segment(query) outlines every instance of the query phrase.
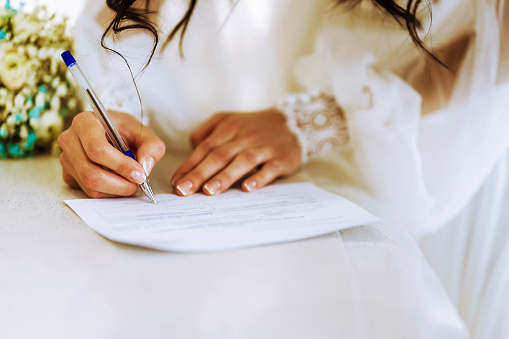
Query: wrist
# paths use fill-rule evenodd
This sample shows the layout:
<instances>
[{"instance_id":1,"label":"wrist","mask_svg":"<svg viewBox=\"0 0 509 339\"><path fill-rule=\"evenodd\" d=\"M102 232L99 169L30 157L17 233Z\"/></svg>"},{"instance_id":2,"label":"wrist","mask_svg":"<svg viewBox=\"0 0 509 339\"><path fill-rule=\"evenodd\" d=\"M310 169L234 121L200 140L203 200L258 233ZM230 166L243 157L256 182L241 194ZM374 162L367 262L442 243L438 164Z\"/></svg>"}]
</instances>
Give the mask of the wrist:
<instances>
[{"instance_id":1,"label":"wrist","mask_svg":"<svg viewBox=\"0 0 509 339\"><path fill-rule=\"evenodd\" d=\"M286 117L286 123L291 132L296 136L301 148L301 157L303 164L311 159L328 153L333 150L341 148L349 143L349 137L346 119L343 110L336 102L334 97L316 90L312 90L308 92L293 94L289 94L281 98L276 105L276 109Z\"/></svg>"}]
</instances>

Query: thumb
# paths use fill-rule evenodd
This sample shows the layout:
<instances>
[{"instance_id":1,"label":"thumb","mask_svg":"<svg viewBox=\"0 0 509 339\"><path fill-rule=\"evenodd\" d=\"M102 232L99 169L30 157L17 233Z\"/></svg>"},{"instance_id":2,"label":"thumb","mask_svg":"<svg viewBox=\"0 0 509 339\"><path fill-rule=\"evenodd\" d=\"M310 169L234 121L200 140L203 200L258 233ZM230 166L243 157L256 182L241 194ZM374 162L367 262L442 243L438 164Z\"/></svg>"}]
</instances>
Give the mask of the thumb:
<instances>
[{"instance_id":1,"label":"thumb","mask_svg":"<svg viewBox=\"0 0 509 339\"><path fill-rule=\"evenodd\" d=\"M153 168L156 163L164 156L166 148L164 142L159 138L156 135L152 130L144 126L141 133L140 137L136 139L137 159L140 164L141 164L145 171L147 176L149 175Z\"/></svg>"},{"instance_id":2,"label":"thumb","mask_svg":"<svg viewBox=\"0 0 509 339\"><path fill-rule=\"evenodd\" d=\"M131 115L125 113L113 112L114 116L113 116L122 135L127 143L132 147L133 151L136 150L136 159L144 168L147 175L149 174L156 163L164 156L166 148L164 142L148 127L144 125Z\"/></svg>"}]
</instances>

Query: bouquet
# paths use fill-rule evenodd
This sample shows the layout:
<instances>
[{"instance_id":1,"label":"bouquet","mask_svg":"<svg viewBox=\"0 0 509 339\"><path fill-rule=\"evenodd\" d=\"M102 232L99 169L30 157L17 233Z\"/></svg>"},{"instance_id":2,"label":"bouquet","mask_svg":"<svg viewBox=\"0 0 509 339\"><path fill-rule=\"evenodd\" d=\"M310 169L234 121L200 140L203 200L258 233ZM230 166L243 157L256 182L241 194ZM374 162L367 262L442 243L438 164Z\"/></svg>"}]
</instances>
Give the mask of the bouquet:
<instances>
[{"instance_id":1,"label":"bouquet","mask_svg":"<svg viewBox=\"0 0 509 339\"><path fill-rule=\"evenodd\" d=\"M81 105L78 95L78 89L60 56L64 50L72 50L72 39L68 33L67 18L58 18L54 15L49 15L45 7L36 7L31 13L25 13L22 6L17 10L11 7L9 0L0 9L0 158L18 158L30 156L37 151L57 150L56 139L63 129L65 121L80 111Z\"/></svg>"}]
</instances>

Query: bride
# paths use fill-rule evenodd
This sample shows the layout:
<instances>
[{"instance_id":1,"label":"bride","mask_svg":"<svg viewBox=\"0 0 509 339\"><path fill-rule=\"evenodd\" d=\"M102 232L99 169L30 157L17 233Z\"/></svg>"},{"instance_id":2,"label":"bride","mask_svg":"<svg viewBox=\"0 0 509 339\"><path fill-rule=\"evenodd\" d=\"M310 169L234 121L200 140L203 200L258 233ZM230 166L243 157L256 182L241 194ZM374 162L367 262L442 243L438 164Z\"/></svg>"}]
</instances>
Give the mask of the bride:
<instances>
[{"instance_id":1,"label":"bride","mask_svg":"<svg viewBox=\"0 0 509 339\"><path fill-rule=\"evenodd\" d=\"M79 114L59 139L64 181L70 186L82 188L91 198L131 195L168 148L192 153L171 178L178 195L187 196L200 190L209 195L220 194L241 178L244 191L258 190L280 176L306 170L311 179L363 206L385 221L403 227L416 237L423 251L461 313L474 338L509 338L509 326L501 320L509 317L509 249L509 211L509 152L509 99L509 41L501 39L509 30L509 4L503 0L454 0L432 3L418 1L340 1L326 0L292 0L190 1L109 1L90 0L75 27L77 58L116 120L121 132L136 152L140 165L109 146L100 125L89 111ZM171 43L163 34L170 32ZM140 131L139 120L146 124Z\"/></svg>"}]
</instances>

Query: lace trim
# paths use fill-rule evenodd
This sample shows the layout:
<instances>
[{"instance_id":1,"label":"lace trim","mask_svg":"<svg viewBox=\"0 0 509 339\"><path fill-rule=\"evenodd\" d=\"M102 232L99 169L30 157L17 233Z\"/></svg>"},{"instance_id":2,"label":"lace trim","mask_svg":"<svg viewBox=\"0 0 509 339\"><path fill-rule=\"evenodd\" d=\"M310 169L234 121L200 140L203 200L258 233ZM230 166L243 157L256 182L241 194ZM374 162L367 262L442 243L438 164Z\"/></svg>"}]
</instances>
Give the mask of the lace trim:
<instances>
[{"instance_id":1,"label":"lace trim","mask_svg":"<svg viewBox=\"0 0 509 339\"><path fill-rule=\"evenodd\" d=\"M343 109L338 105L334 97L317 90L310 90L312 91L302 93L286 95L279 100L276 106L286 117L288 127L297 137L302 149L302 163L306 162L313 158L323 155L335 149L338 149L347 144L350 139L348 132L348 127Z\"/></svg>"}]
</instances>

